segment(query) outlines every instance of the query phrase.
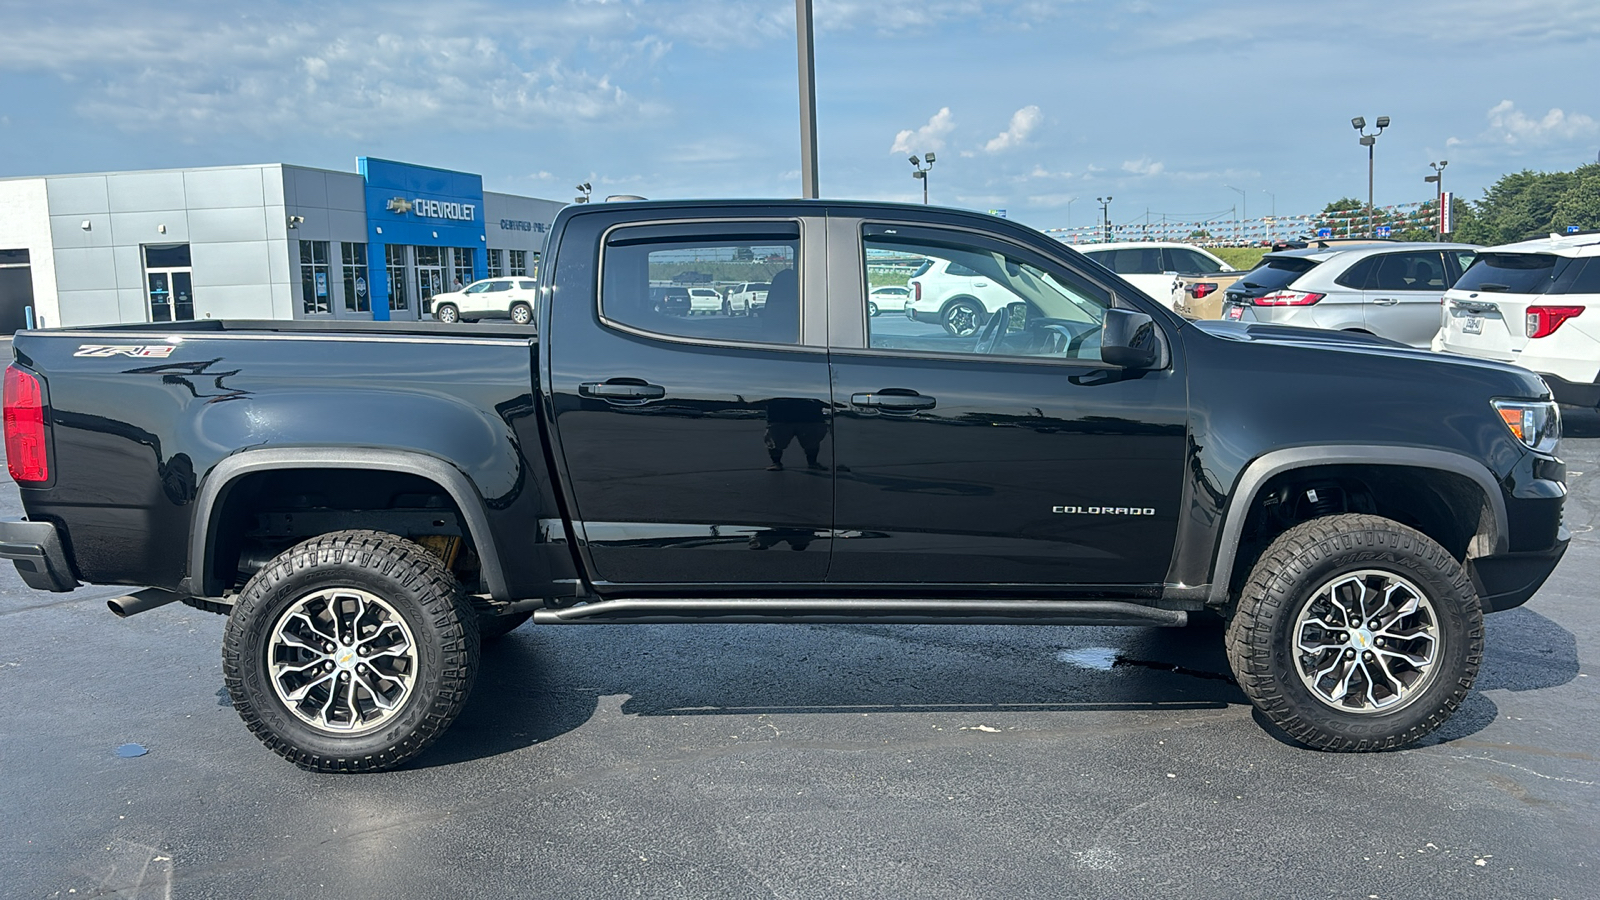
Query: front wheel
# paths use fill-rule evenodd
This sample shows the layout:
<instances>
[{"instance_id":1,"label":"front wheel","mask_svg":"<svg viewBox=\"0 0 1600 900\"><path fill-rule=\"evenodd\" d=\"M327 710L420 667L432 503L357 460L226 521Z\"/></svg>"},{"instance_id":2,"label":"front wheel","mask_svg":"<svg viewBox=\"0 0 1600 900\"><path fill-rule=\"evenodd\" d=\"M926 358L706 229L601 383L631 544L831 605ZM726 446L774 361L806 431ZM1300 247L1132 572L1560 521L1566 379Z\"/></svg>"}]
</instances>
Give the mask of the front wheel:
<instances>
[{"instance_id":1,"label":"front wheel","mask_svg":"<svg viewBox=\"0 0 1600 900\"><path fill-rule=\"evenodd\" d=\"M1290 737L1314 749L1337 751L1382 751L1410 744L1442 725L1467 697L1482 659L1484 635L1481 605L1464 567L1436 542L1412 528L1378 516L1349 514L1321 518L1292 527L1270 545L1252 570L1226 634L1227 655L1239 684L1255 706Z\"/></svg>"},{"instance_id":2,"label":"front wheel","mask_svg":"<svg viewBox=\"0 0 1600 900\"><path fill-rule=\"evenodd\" d=\"M526 325L531 323L532 319L532 309L528 304L519 302L513 305L510 309L510 317L513 323L520 325Z\"/></svg>"},{"instance_id":3,"label":"front wheel","mask_svg":"<svg viewBox=\"0 0 1600 900\"><path fill-rule=\"evenodd\" d=\"M235 707L247 726L267 747L302 768L327 772L377 771L393 768L414 757L441 735L462 710L475 678L480 652L478 616L460 586L438 558L419 545L388 533L344 530L306 541L275 557L248 582L230 614L224 635L223 666L226 685Z\"/></svg>"},{"instance_id":4,"label":"front wheel","mask_svg":"<svg viewBox=\"0 0 1600 900\"><path fill-rule=\"evenodd\" d=\"M459 311L454 305L448 304L443 304L438 307L435 312L435 316L437 320L443 323L455 323L459 321Z\"/></svg>"},{"instance_id":5,"label":"front wheel","mask_svg":"<svg viewBox=\"0 0 1600 900\"><path fill-rule=\"evenodd\" d=\"M877 317L879 314L879 308L876 303L872 301L868 301L867 308L869 317Z\"/></svg>"}]
</instances>

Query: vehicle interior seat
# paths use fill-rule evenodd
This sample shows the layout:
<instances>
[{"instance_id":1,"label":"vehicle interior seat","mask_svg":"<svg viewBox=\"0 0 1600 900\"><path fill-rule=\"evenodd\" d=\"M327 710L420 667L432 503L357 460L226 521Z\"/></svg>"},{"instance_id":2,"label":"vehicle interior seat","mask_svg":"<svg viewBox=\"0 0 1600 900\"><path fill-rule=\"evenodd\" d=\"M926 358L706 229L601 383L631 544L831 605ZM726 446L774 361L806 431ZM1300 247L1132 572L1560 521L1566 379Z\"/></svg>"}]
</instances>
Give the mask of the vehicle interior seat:
<instances>
[{"instance_id":1,"label":"vehicle interior seat","mask_svg":"<svg viewBox=\"0 0 1600 900\"><path fill-rule=\"evenodd\" d=\"M770 342L791 344L798 343L799 321L799 304L797 272L791 268L779 271L772 277L764 306L761 311L763 337Z\"/></svg>"}]
</instances>

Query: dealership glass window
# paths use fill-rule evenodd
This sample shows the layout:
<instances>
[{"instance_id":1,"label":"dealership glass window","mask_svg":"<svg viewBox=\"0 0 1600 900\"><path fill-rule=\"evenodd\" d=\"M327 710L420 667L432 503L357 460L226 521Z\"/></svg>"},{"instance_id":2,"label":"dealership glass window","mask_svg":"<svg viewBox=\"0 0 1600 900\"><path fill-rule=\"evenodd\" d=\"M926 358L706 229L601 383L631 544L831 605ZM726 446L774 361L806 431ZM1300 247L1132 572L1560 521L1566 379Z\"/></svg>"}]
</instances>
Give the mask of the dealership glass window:
<instances>
[{"instance_id":1,"label":"dealership glass window","mask_svg":"<svg viewBox=\"0 0 1600 900\"><path fill-rule=\"evenodd\" d=\"M388 303L390 310L408 310L409 285L405 245L389 244L385 248L388 294Z\"/></svg>"},{"instance_id":2,"label":"dealership glass window","mask_svg":"<svg viewBox=\"0 0 1600 900\"><path fill-rule=\"evenodd\" d=\"M500 277L505 274L504 267L504 251L499 249L486 249L487 267L487 277L491 278Z\"/></svg>"},{"instance_id":3,"label":"dealership glass window","mask_svg":"<svg viewBox=\"0 0 1600 900\"><path fill-rule=\"evenodd\" d=\"M368 268L367 245L363 243L345 242L341 243L344 290L344 301L347 312L370 312L371 306L368 284Z\"/></svg>"},{"instance_id":4,"label":"dealership glass window","mask_svg":"<svg viewBox=\"0 0 1600 900\"><path fill-rule=\"evenodd\" d=\"M864 241L867 295L873 287L894 286L910 290L904 315L866 316L870 348L903 352L1099 360L1099 329L1111 300L1110 294L1067 268L987 240L976 240L954 231L945 236L929 229L913 236L901 227L868 226Z\"/></svg>"},{"instance_id":5,"label":"dealership glass window","mask_svg":"<svg viewBox=\"0 0 1600 900\"><path fill-rule=\"evenodd\" d=\"M454 279L452 290L457 290L475 281L474 262L473 258L474 254L472 248L451 248L451 256Z\"/></svg>"},{"instance_id":6,"label":"dealership glass window","mask_svg":"<svg viewBox=\"0 0 1600 900\"><path fill-rule=\"evenodd\" d=\"M541 254L536 251L529 253L528 275L534 277L538 276Z\"/></svg>"},{"instance_id":7,"label":"dealership glass window","mask_svg":"<svg viewBox=\"0 0 1600 900\"><path fill-rule=\"evenodd\" d=\"M508 250L509 258L509 270L507 274L515 276L525 276L529 274L527 270L527 252L523 250Z\"/></svg>"},{"instance_id":8,"label":"dealership glass window","mask_svg":"<svg viewBox=\"0 0 1600 900\"><path fill-rule=\"evenodd\" d=\"M412 246L417 281L419 313L425 316L432 313L432 298L438 294L446 291L444 263L445 255L442 248L435 246Z\"/></svg>"},{"instance_id":9,"label":"dealership glass window","mask_svg":"<svg viewBox=\"0 0 1600 900\"><path fill-rule=\"evenodd\" d=\"M329 241L299 241L303 307L304 313L308 315L331 313L329 273Z\"/></svg>"},{"instance_id":10,"label":"dealership glass window","mask_svg":"<svg viewBox=\"0 0 1600 900\"><path fill-rule=\"evenodd\" d=\"M704 222L691 225L653 226L617 230L607 239L602 264L601 313L608 323L651 333L706 340L793 345L799 341L800 297L798 274L799 228L792 222ZM734 294L735 286L729 286L728 304L700 304L692 299L688 286L707 287L721 279L748 284L761 283L765 289Z\"/></svg>"}]
</instances>

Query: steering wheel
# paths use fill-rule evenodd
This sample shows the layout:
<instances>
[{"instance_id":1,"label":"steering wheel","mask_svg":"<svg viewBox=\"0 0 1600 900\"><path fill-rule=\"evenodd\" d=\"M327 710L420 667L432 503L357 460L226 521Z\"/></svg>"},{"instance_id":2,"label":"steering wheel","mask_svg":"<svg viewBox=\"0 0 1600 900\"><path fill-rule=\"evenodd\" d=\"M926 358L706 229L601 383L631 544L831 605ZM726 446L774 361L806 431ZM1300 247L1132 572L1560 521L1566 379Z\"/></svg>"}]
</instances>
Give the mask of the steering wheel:
<instances>
[{"instance_id":1,"label":"steering wheel","mask_svg":"<svg viewBox=\"0 0 1600 900\"><path fill-rule=\"evenodd\" d=\"M1008 330L1010 315L1010 307L1006 306L991 314L974 346L974 353L978 354L989 355L999 352L1002 341Z\"/></svg>"},{"instance_id":2,"label":"steering wheel","mask_svg":"<svg viewBox=\"0 0 1600 900\"><path fill-rule=\"evenodd\" d=\"M1063 319L1048 318L1035 320L1029 323L1029 331L1037 330L1043 333L1044 340L1049 342L1042 355L1058 355L1068 358L1081 358L1085 349L1091 347L1098 347L1098 341L1092 339L1097 337L1101 329L1100 324Z\"/></svg>"}]
</instances>

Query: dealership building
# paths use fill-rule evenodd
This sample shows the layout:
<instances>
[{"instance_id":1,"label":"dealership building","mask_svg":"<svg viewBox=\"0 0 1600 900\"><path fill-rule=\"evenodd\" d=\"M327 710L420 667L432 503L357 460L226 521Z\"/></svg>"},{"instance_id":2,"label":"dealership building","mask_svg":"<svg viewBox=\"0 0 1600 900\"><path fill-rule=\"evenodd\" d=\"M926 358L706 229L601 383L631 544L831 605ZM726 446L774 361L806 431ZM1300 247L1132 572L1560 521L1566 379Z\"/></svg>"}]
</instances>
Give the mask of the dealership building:
<instances>
[{"instance_id":1,"label":"dealership building","mask_svg":"<svg viewBox=\"0 0 1600 900\"><path fill-rule=\"evenodd\" d=\"M9 178L0 178L0 334L21 328L216 318L414 320L431 315L431 297L486 276L534 275L549 227L563 203L484 191L480 175L362 157L355 173L277 164Z\"/></svg>"}]
</instances>

